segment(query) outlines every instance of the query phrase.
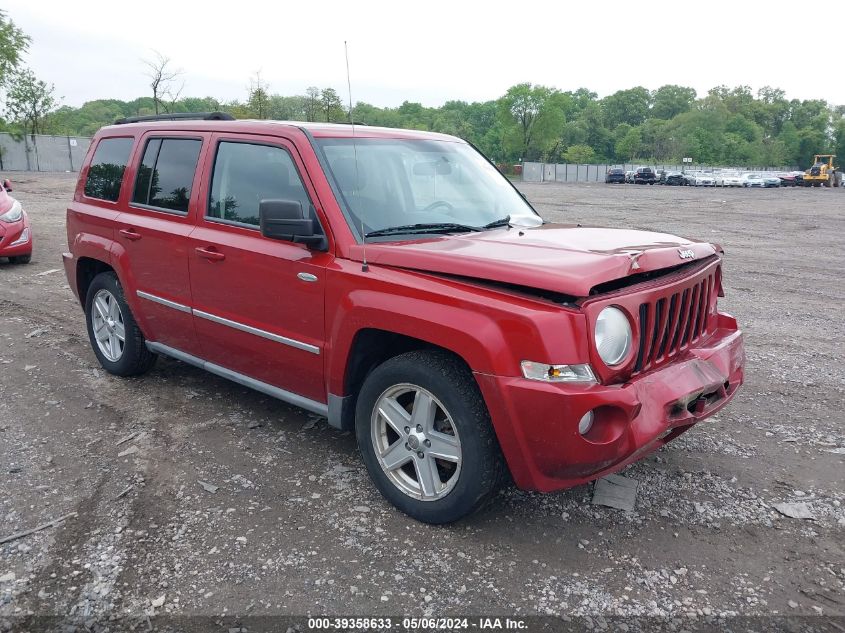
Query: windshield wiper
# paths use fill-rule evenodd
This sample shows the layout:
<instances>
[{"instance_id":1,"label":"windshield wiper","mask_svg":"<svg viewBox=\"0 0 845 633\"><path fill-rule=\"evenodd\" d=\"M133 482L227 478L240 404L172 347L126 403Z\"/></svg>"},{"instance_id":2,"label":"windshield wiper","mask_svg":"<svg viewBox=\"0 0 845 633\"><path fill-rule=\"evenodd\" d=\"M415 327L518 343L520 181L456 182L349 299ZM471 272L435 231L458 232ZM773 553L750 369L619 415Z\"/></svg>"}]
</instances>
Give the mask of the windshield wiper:
<instances>
[{"instance_id":1,"label":"windshield wiper","mask_svg":"<svg viewBox=\"0 0 845 633\"><path fill-rule=\"evenodd\" d=\"M372 231L365 234L367 238L372 237L394 235L435 233L444 234L455 232L478 232L484 228L456 223L418 223L416 224L389 227Z\"/></svg>"},{"instance_id":2,"label":"windshield wiper","mask_svg":"<svg viewBox=\"0 0 845 633\"><path fill-rule=\"evenodd\" d=\"M441 234L468 232L478 232L509 225L510 223L510 215L505 217L491 222L482 226L475 226L456 223L419 223L385 228L372 231L365 234L365 238L383 236L411 234L424 234L428 233Z\"/></svg>"},{"instance_id":3,"label":"windshield wiper","mask_svg":"<svg viewBox=\"0 0 845 633\"><path fill-rule=\"evenodd\" d=\"M502 227L510 225L511 218L509 214L503 218L485 224L482 228L486 230L489 229Z\"/></svg>"}]
</instances>

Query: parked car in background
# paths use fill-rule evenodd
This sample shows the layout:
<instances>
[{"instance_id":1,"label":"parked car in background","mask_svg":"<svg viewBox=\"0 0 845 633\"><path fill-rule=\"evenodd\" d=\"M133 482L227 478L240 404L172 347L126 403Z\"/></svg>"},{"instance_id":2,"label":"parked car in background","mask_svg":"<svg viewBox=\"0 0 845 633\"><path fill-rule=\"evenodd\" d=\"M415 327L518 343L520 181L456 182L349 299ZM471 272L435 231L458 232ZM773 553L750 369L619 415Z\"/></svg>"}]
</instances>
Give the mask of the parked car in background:
<instances>
[{"instance_id":1,"label":"parked car in background","mask_svg":"<svg viewBox=\"0 0 845 633\"><path fill-rule=\"evenodd\" d=\"M634 182L633 178L634 178L635 171L631 170L625 172L625 182L628 183L632 183Z\"/></svg>"},{"instance_id":2,"label":"parked car in background","mask_svg":"<svg viewBox=\"0 0 845 633\"><path fill-rule=\"evenodd\" d=\"M695 184L695 179L699 172L693 171L682 172L683 180L683 184L686 186L691 186Z\"/></svg>"},{"instance_id":3,"label":"parked car in background","mask_svg":"<svg viewBox=\"0 0 845 633\"><path fill-rule=\"evenodd\" d=\"M607 171L605 179L605 183L616 183L625 184L625 170L620 168L612 168Z\"/></svg>"},{"instance_id":4,"label":"parked car in background","mask_svg":"<svg viewBox=\"0 0 845 633\"><path fill-rule=\"evenodd\" d=\"M654 170L649 167L641 167L636 170L634 174L633 181L636 184L646 184L653 185L656 181L656 176Z\"/></svg>"},{"instance_id":5,"label":"parked car in background","mask_svg":"<svg viewBox=\"0 0 845 633\"><path fill-rule=\"evenodd\" d=\"M764 188L775 188L781 186L781 181L780 177L776 174L766 174L762 175L763 183Z\"/></svg>"},{"instance_id":6,"label":"parked car in background","mask_svg":"<svg viewBox=\"0 0 845 633\"><path fill-rule=\"evenodd\" d=\"M715 176L711 173L696 173L692 178L690 184L693 186L708 186L715 187L716 183Z\"/></svg>"},{"instance_id":7,"label":"parked car in background","mask_svg":"<svg viewBox=\"0 0 845 633\"><path fill-rule=\"evenodd\" d=\"M745 187L754 187L765 188L765 183L763 177L759 174L753 173L749 173L742 176L742 185Z\"/></svg>"},{"instance_id":8,"label":"parked car in background","mask_svg":"<svg viewBox=\"0 0 845 633\"><path fill-rule=\"evenodd\" d=\"M795 172L782 172L777 174L780 180L780 186L785 187L792 187L803 184L803 178L799 181L797 177Z\"/></svg>"},{"instance_id":9,"label":"parked car in background","mask_svg":"<svg viewBox=\"0 0 845 633\"><path fill-rule=\"evenodd\" d=\"M29 219L20 202L8 194L12 191L10 180L4 180L0 188L0 257L8 257L10 262L14 264L25 264L31 261L33 245L32 231Z\"/></svg>"},{"instance_id":10,"label":"parked car in background","mask_svg":"<svg viewBox=\"0 0 845 633\"><path fill-rule=\"evenodd\" d=\"M722 172L724 173L716 174L715 181L716 186L729 187L741 187L743 183L741 175L737 172Z\"/></svg>"},{"instance_id":11,"label":"parked car in background","mask_svg":"<svg viewBox=\"0 0 845 633\"><path fill-rule=\"evenodd\" d=\"M665 183L667 185L677 186L685 184L684 181L684 174L680 172L674 171L676 172L666 172Z\"/></svg>"},{"instance_id":12,"label":"parked car in background","mask_svg":"<svg viewBox=\"0 0 845 633\"><path fill-rule=\"evenodd\" d=\"M667 173L666 171L661 169L656 171L656 183L659 184L665 184L666 175Z\"/></svg>"}]
</instances>

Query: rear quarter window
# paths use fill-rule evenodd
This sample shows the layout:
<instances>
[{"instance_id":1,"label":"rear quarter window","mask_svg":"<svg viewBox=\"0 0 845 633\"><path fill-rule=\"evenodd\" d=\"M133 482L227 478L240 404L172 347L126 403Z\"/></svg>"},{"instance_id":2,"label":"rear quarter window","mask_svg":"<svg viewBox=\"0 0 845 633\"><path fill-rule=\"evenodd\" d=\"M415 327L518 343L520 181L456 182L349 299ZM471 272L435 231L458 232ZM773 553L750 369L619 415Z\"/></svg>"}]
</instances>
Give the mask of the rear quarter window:
<instances>
[{"instance_id":1,"label":"rear quarter window","mask_svg":"<svg viewBox=\"0 0 845 633\"><path fill-rule=\"evenodd\" d=\"M89 168L84 188L85 196L102 200L114 202L118 200L123 177L134 141L133 137L122 137L118 138L102 138L96 148Z\"/></svg>"}]
</instances>

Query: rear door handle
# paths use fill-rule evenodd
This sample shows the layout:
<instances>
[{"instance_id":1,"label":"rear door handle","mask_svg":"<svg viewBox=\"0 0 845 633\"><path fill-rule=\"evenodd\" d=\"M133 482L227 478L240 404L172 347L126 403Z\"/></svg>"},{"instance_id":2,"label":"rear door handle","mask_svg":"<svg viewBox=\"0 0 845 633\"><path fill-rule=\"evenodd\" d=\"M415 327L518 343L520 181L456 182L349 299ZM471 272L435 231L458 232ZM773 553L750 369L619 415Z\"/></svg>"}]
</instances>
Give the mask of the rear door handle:
<instances>
[{"instance_id":1,"label":"rear door handle","mask_svg":"<svg viewBox=\"0 0 845 633\"><path fill-rule=\"evenodd\" d=\"M224 254L212 249L212 247L207 248L201 247L197 247L195 250L198 255L202 257L211 261L221 261L225 259L225 255Z\"/></svg>"},{"instance_id":2,"label":"rear door handle","mask_svg":"<svg viewBox=\"0 0 845 633\"><path fill-rule=\"evenodd\" d=\"M120 229L119 232L122 236L132 241L136 241L141 239L142 235L136 232L131 229Z\"/></svg>"}]
</instances>

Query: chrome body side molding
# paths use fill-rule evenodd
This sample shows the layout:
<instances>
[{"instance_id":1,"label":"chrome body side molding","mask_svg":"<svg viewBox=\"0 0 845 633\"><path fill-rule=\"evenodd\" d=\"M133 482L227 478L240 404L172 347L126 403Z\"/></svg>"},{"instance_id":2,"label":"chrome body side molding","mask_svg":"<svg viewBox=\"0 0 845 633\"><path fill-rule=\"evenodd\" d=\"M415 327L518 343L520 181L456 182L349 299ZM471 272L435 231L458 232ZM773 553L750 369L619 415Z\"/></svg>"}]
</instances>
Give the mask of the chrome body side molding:
<instances>
[{"instance_id":1,"label":"chrome body side molding","mask_svg":"<svg viewBox=\"0 0 845 633\"><path fill-rule=\"evenodd\" d=\"M179 311L191 314L198 317L273 341L282 344L314 354L320 355L320 348L314 345L286 337L206 312L139 290L135 293L142 298Z\"/></svg>"},{"instance_id":2,"label":"chrome body side molding","mask_svg":"<svg viewBox=\"0 0 845 633\"><path fill-rule=\"evenodd\" d=\"M190 314L192 311L190 307L152 294L139 290L136 293L138 297L172 308L176 310Z\"/></svg>"}]
</instances>

